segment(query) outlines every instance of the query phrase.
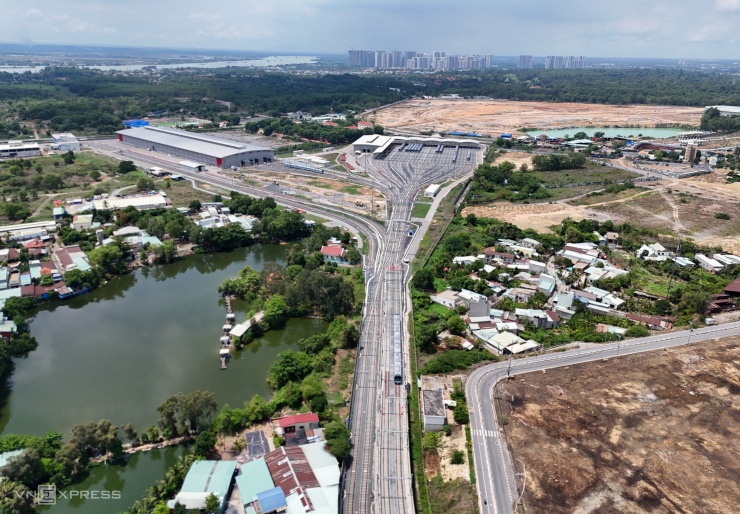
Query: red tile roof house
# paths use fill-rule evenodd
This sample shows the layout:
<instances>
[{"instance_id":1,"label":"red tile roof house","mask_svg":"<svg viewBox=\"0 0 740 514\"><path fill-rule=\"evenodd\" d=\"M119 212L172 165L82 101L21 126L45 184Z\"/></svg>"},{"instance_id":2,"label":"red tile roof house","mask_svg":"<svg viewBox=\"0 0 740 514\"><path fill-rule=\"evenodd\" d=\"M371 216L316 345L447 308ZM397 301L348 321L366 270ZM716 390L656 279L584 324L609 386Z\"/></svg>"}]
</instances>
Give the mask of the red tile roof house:
<instances>
[{"instance_id":1,"label":"red tile roof house","mask_svg":"<svg viewBox=\"0 0 740 514\"><path fill-rule=\"evenodd\" d=\"M295 431L300 429L309 430L319 428L319 418L317 414L311 413L306 413L304 414L300 414L272 419L273 425L276 425L275 430L278 435L295 433Z\"/></svg>"},{"instance_id":2,"label":"red tile roof house","mask_svg":"<svg viewBox=\"0 0 740 514\"><path fill-rule=\"evenodd\" d=\"M328 262L343 263L347 262L345 257L346 253L346 249L340 246L330 245L328 246L322 246L321 250L321 254L324 256L324 260Z\"/></svg>"}]
</instances>

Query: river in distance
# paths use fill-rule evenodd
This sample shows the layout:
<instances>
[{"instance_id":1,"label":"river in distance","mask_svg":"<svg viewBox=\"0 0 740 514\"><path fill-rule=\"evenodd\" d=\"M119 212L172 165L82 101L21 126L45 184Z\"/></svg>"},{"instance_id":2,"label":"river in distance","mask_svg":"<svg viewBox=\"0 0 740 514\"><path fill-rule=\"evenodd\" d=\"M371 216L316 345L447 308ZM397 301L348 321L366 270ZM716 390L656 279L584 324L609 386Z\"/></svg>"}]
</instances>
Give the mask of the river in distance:
<instances>
[{"instance_id":1,"label":"river in distance","mask_svg":"<svg viewBox=\"0 0 740 514\"><path fill-rule=\"evenodd\" d=\"M274 245L257 245L227 253L189 256L173 264L141 269L117 279L88 294L67 301L41 306L30 324L31 334L39 341L39 347L25 359L18 360L8 386L1 396L0 429L3 433L42 434L52 429L68 435L72 425L108 418L116 425L131 422L140 433L158 420L157 406L173 393L200 390L214 391L219 405L239 406L255 393L270 396L266 380L268 368L278 353L294 347L296 340L325 331L325 321L313 319L291 319L283 330L269 332L232 356L227 370L221 370L217 351L227 308L217 291L217 285L247 265L260 270L266 262L285 263L285 247ZM123 490L120 500L64 501L63 511L56 507L49 512L101 513L123 511L143 494L185 450L164 449L135 455L127 466L97 466L85 481L75 485L69 490ZM238 322L245 318L244 305L233 302Z\"/></svg>"}]
</instances>

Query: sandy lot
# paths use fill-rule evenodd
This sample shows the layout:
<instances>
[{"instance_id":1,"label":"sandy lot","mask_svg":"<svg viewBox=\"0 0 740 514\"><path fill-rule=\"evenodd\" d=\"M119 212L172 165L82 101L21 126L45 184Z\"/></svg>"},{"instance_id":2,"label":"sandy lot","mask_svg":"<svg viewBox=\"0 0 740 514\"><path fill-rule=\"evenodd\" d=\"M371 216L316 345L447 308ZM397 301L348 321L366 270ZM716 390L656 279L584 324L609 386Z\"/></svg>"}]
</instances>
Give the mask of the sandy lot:
<instances>
[{"instance_id":1,"label":"sandy lot","mask_svg":"<svg viewBox=\"0 0 740 514\"><path fill-rule=\"evenodd\" d=\"M569 217L577 221L589 217L596 219L596 215L583 208L560 203L517 204L508 202L498 202L484 206L466 207L462 212L462 217L472 213L479 217L496 218L500 220L509 222L523 229L531 228L539 232L551 233L549 226L560 224L564 219Z\"/></svg>"},{"instance_id":2,"label":"sandy lot","mask_svg":"<svg viewBox=\"0 0 740 514\"><path fill-rule=\"evenodd\" d=\"M740 338L715 343L708 343L538 373L521 375L503 385L515 401L499 400L506 433L515 458L523 461L526 467L526 512L569 513L735 513L740 502L740 404L737 396L740 390Z\"/></svg>"},{"instance_id":3,"label":"sandy lot","mask_svg":"<svg viewBox=\"0 0 740 514\"><path fill-rule=\"evenodd\" d=\"M483 100L411 100L378 110L373 119L385 127L406 130L413 132L430 131L461 131L481 133L485 135L514 132L523 127L552 128L618 126L653 127L660 123L698 125L703 112L702 108L673 106L650 106L636 105L624 106L578 103L523 102Z\"/></svg>"}]
</instances>

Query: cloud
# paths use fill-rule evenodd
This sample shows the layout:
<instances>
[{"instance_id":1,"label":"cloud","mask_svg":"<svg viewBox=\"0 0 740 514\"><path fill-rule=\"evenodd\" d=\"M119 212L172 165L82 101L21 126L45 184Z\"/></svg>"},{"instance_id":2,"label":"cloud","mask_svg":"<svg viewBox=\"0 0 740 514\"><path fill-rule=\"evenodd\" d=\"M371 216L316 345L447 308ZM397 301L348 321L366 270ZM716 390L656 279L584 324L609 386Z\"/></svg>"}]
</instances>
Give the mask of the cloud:
<instances>
[{"instance_id":1,"label":"cloud","mask_svg":"<svg viewBox=\"0 0 740 514\"><path fill-rule=\"evenodd\" d=\"M715 0L715 10L720 11L731 12L740 11L740 0Z\"/></svg>"}]
</instances>

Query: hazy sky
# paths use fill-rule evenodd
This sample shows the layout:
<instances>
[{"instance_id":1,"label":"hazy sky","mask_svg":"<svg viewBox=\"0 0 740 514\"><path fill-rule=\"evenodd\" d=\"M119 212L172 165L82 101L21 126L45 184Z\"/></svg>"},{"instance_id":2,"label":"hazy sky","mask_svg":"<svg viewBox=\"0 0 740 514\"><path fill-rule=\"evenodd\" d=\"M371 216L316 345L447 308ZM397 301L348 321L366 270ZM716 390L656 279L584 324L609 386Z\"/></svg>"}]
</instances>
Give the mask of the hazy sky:
<instances>
[{"instance_id":1,"label":"hazy sky","mask_svg":"<svg viewBox=\"0 0 740 514\"><path fill-rule=\"evenodd\" d=\"M20 43L43 43L254 50L258 51L344 53L349 49L443 51L454 54L473 53L491 53L497 55L531 54L535 55L560 54L614 57L740 58L740 0L554 0L475 0L464 2L440 0L76 0L69 2L46 0L4 0L0 19L0 41Z\"/></svg>"}]
</instances>

